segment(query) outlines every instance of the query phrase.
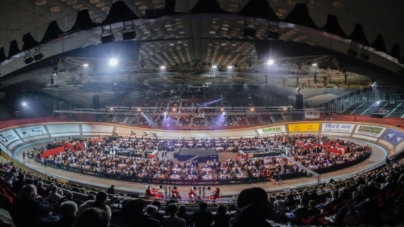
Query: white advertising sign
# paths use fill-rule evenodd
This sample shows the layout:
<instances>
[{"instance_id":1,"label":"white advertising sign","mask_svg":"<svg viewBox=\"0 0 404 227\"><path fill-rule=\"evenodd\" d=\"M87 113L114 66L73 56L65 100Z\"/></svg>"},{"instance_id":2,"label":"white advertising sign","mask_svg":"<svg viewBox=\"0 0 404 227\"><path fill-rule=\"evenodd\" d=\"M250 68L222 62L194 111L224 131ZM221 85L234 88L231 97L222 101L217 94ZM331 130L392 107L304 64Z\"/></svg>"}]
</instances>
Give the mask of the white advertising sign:
<instances>
[{"instance_id":1,"label":"white advertising sign","mask_svg":"<svg viewBox=\"0 0 404 227\"><path fill-rule=\"evenodd\" d=\"M347 133L351 133L353 130L355 125L353 124L348 124L330 123L323 123L322 126L322 132L330 132Z\"/></svg>"},{"instance_id":2,"label":"white advertising sign","mask_svg":"<svg viewBox=\"0 0 404 227\"><path fill-rule=\"evenodd\" d=\"M15 129L22 138L27 138L44 135L47 135L47 133L44 127L44 126L40 125L42 126L32 126L20 128Z\"/></svg>"},{"instance_id":3,"label":"white advertising sign","mask_svg":"<svg viewBox=\"0 0 404 227\"><path fill-rule=\"evenodd\" d=\"M15 130L9 129L11 130L5 130L7 131L0 132L0 142L6 146L7 146L12 142L19 139L17 134L13 131Z\"/></svg>"}]
</instances>

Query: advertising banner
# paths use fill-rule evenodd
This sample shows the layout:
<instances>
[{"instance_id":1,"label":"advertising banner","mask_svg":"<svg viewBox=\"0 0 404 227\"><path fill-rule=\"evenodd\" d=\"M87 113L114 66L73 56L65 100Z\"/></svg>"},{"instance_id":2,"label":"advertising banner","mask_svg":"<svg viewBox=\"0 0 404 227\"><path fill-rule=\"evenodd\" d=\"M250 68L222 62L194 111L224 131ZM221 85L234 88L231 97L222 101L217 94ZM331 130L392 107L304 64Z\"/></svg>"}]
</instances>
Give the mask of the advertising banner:
<instances>
[{"instance_id":1,"label":"advertising banner","mask_svg":"<svg viewBox=\"0 0 404 227\"><path fill-rule=\"evenodd\" d=\"M315 109L306 109L305 112L305 118L308 119L319 119L320 117L320 111Z\"/></svg>"},{"instance_id":2,"label":"advertising banner","mask_svg":"<svg viewBox=\"0 0 404 227\"><path fill-rule=\"evenodd\" d=\"M21 137L24 138L28 138L43 135L47 135L47 133L44 127L45 126L28 126L30 127L18 128L16 130Z\"/></svg>"},{"instance_id":3,"label":"advertising banner","mask_svg":"<svg viewBox=\"0 0 404 227\"><path fill-rule=\"evenodd\" d=\"M385 128L376 126L368 125L358 125L355 131L356 134L366 135L374 137L379 137L385 130Z\"/></svg>"},{"instance_id":4,"label":"advertising banner","mask_svg":"<svg viewBox=\"0 0 404 227\"><path fill-rule=\"evenodd\" d=\"M285 125L281 125L277 126L274 126L265 128L257 129L258 133L262 135L263 134L275 134L280 133L278 134L285 133L286 133L286 129Z\"/></svg>"},{"instance_id":5,"label":"advertising banner","mask_svg":"<svg viewBox=\"0 0 404 227\"><path fill-rule=\"evenodd\" d=\"M387 141L392 144L396 146L397 145L404 140L404 134L403 132L392 129L387 129L386 133L382 136L382 139Z\"/></svg>"},{"instance_id":6,"label":"advertising banner","mask_svg":"<svg viewBox=\"0 0 404 227\"><path fill-rule=\"evenodd\" d=\"M322 126L322 132L330 132L347 133L351 133L353 130L355 125L353 124L349 124L331 123L323 123Z\"/></svg>"},{"instance_id":7,"label":"advertising banner","mask_svg":"<svg viewBox=\"0 0 404 227\"><path fill-rule=\"evenodd\" d=\"M7 131L0 132L0 142L6 146L8 146L10 143L19 139L17 134L13 131L15 130L9 129L11 130L5 130Z\"/></svg>"},{"instance_id":8,"label":"advertising banner","mask_svg":"<svg viewBox=\"0 0 404 227\"><path fill-rule=\"evenodd\" d=\"M319 123L305 123L303 124L289 124L288 126L289 132L318 132L319 130Z\"/></svg>"}]
</instances>

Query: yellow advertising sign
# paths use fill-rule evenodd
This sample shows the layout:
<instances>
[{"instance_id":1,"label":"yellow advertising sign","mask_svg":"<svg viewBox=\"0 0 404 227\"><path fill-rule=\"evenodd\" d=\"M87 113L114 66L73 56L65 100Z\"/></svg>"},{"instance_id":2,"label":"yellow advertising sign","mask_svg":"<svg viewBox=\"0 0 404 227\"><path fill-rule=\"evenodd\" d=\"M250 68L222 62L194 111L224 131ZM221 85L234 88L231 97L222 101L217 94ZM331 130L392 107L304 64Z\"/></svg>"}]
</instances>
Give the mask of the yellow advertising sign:
<instances>
[{"instance_id":1,"label":"yellow advertising sign","mask_svg":"<svg viewBox=\"0 0 404 227\"><path fill-rule=\"evenodd\" d=\"M305 123L303 124L289 124L288 126L289 132L315 132L319 131L319 123Z\"/></svg>"}]
</instances>

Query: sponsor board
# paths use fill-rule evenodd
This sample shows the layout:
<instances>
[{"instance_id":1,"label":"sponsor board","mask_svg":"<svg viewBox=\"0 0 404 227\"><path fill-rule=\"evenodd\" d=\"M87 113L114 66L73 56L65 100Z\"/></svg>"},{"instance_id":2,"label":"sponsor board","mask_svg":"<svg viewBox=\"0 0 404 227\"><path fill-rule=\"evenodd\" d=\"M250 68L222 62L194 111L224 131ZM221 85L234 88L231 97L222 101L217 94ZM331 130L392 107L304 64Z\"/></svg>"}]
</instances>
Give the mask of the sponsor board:
<instances>
[{"instance_id":1,"label":"sponsor board","mask_svg":"<svg viewBox=\"0 0 404 227\"><path fill-rule=\"evenodd\" d=\"M379 137L385 130L386 128L376 126L368 125L358 125L355 131L356 134L366 135L375 137Z\"/></svg>"},{"instance_id":2,"label":"sponsor board","mask_svg":"<svg viewBox=\"0 0 404 227\"><path fill-rule=\"evenodd\" d=\"M379 139L377 138L372 137L361 135L355 135L355 133L352 137L363 139L365 139L371 141L376 141Z\"/></svg>"},{"instance_id":3,"label":"sponsor board","mask_svg":"<svg viewBox=\"0 0 404 227\"><path fill-rule=\"evenodd\" d=\"M9 129L11 130L5 130L7 131L0 132L0 142L6 146L7 146L12 142L19 139L17 134L13 131L15 130Z\"/></svg>"},{"instance_id":4,"label":"sponsor board","mask_svg":"<svg viewBox=\"0 0 404 227\"><path fill-rule=\"evenodd\" d=\"M322 132L321 134L324 136L330 136L345 137L350 137L351 135L350 133L346 133L330 132Z\"/></svg>"},{"instance_id":5,"label":"sponsor board","mask_svg":"<svg viewBox=\"0 0 404 227\"><path fill-rule=\"evenodd\" d=\"M258 133L261 134L271 134L282 133L286 133L286 129L285 125L280 125L278 126L269 127L265 128L257 129Z\"/></svg>"},{"instance_id":6,"label":"sponsor board","mask_svg":"<svg viewBox=\"0 0 404 227\"><path fill-rule=\"evenodd\" d=\"M24 138L28 138L43 135L47 135L47 133L44 127L45 126L28 126L30 127L17 128L16 130L21 137Z\"/></svg>"},{"instance_id":7,"label":"sponsor board","mask_svg":"<svg viewBox=\"0 0 404 227\"><path fill-rule=\"evenodd\" d=\"M403 132L392 129L387 129L385 133L382 137L383 140L387 141L392 144L396 146L404 140L404 134Z\"/></svg>"},{"instance_id":8,"label":"sponsor board","mask_svg":"<svg viewBox=\"0 0 404 227\"><path fill-rule=\"evenodd\" d=\"M305 123L303 124L289 124L288 126L289 132L315 132L319 131L319 123Z\"/></svg>"},{"instance_id":9,"label":"sponsor board","mask_svg":"<svg viewBox=\"0 0 404 227\"><path fill-rule=\"evenodd\" d=\"M355 125L353 124L348 124L330 123L323 123L322 126L322 131L325 132L334 132L347 133L351 133L353 130Z\"/></svg>"},{"instance_id":10,"label":"sponsor board","mask_svg":"<svg viewBox=\"0 0 404 227\"><path fill-rule=\"evenodd\" d=\"M1 151L7 153L5 154L9 154L8 151L4 145L0 143L0 147Z\"/></svg>"}]
</instances>

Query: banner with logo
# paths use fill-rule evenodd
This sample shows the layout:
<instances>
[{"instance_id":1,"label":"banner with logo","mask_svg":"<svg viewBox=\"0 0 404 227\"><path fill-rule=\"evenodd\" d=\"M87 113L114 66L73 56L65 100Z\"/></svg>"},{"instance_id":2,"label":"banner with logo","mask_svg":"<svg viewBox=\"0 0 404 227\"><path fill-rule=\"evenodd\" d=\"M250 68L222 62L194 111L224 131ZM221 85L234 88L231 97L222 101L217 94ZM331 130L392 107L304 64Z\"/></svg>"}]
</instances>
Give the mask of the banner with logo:
<instances>
[{"instance_id":1,"label":"banner with logo","mask_svg":"<svg viewBox=\"0 0 404 227\"><path fill-rule=\"evenodd\" d=\"M289 124L288 126L289 132L318 132L319 130L319 123L305 123L303 124Z\"/></svg>"},{"instance_id":2,"label":"banner with logo","mask_svg":"<svg viewBox=\"0 0 404 227\"><path fill-rule=\"evenodd\" d=\"M18 140L19 140L18 135L14 132L15 131L11 129L9 130L5 130L7 131L0 132L0 141L3 145L7 146L12 142Z\"/></svg>"},{"instance_id":3,"label":"banner with logo","mask_svg":"<svg viewBox=\"0 0 404 227\"><path fill-rule=\"evenodd\" d=\"M44 127L45 126L31 126L27 127L21 128L15 129L22 138L27 138L44 135L47 135L47 133Z\"/></svg>"},{"instance_id":4,"label":"banner with logo","mask_svg":"<svg viewBox=\"0 0 404 227\"><path fill-rule=\"evenodd\" d=\"M286 133L286 129L285 125L281 125L277 126L274 126L265 128L257 129L258 133L262 135L263 134L275 134L280 133L278 134L285 133Z\"/></svg>"},{"instance_id":5,"label":"banner with logo","mask_svg":"<svg viewBox=\"0 0 404 227\"><path fill-rule=\"evenodd\" d=\"M392 129L387 129L386 133L382 136L382 139L387 141L392 144L396 146L397 145L404 140L404 134L403 132Z\"/></svg>"},{"instance_id":6,"label":"banner with logo","mask_svg":"<svg viewBox=\"0 0 404 227\"><path fill-rule=\"evenodd\" d=\"M376 126L368 125L358 125L355 131L356 134L367 135L367 136L378 137L385 131L385 128Z\"/></svg>"},{"instance_id":7,"label":"banner with logo","mask_svg":"<svg viewBox=\"0 0 404 227\"><path fill-rule=\"evenodd\" d=\"M322 132L330 132L347 133L351 133L353 130L355 125L353 124L349 124L331 123L323 123L322 126Z\"/></svg>"},{"instance_id":8,"label":"banner with logo","mask_svg":"<svg viewBox=\"0 0 404 227\"><path fill-rule=\"evenodd\" d=\"M319 119L320 117L320 111L315 109L306 109L305 112L305 118L308 119Z\"/></svg>"}]
</instances>

